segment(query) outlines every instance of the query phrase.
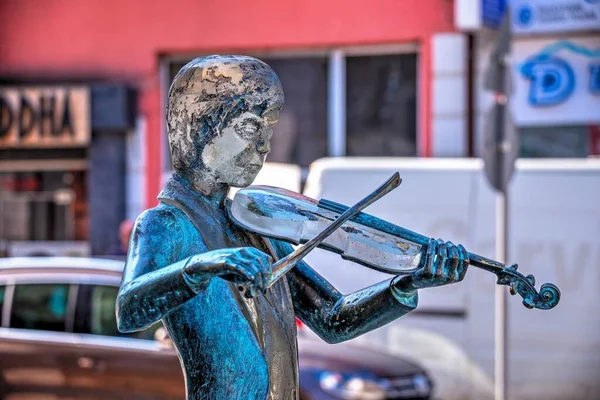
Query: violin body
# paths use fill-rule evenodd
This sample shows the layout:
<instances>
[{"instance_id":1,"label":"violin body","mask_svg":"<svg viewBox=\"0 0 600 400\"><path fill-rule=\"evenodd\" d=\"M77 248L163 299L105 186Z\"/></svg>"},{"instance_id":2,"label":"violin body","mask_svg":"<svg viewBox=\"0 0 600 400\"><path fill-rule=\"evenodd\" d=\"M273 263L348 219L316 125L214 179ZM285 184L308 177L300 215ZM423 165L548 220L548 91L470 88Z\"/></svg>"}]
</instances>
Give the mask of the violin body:
<instances>
[{"instance_id":1,"label":"violin body","mask_svg":"<svg viewBox=\"0 0 600 400\"><path fill-rule=\"evenodd\" d=\"M254 186L239 190L229 210L231 219L245 229L265 236L282 240L296 245L305 243L322 231L342 213L335 209L336 206L344 207L331 202L323 204L300 194L283 189L264 186ZM322 241L318 247L340 254L344 258L382 272L397 274L412 272L419 267L422 257L422 245L406 239L396 232L374 228L374 226L385 225L383 221L362 213L345 223L338 229Z\"/></svg>"},{"instance_id":2,"label":"violin body","mask_svg":"<svg viewBox=\"0 0 600 400\"><path fill-rule=\"evenodd\" d=\"M267 186L251 186L238 190L228 210L230 218L234 223L242 228L266 237L278 239L297 245L307 242L347 211L349 207L324 199L319 201L289 190ZM340 254L342 258L355 262L378 271L396 275L409 274L421 267L430 238L360 211L319 243L318 247ZM554 285L549 283L543 284L538 292L535 287L535 278L531 275L524 276L517 271L518 265L506 266L499 262L468 252L469 264L493 273L497 276L497 284L509 285L511 294L519 294L523 299L523 303L527 308L550 309L558 304L560 297L560 290Z\"/></svg>"}]
</instances>

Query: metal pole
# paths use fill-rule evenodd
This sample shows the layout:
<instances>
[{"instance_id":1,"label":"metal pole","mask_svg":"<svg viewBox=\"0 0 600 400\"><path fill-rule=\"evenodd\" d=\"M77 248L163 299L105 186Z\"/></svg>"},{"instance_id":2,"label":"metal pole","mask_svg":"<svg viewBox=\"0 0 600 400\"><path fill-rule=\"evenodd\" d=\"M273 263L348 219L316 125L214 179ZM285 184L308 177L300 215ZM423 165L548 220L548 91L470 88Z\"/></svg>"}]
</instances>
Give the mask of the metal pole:
<instances>
[{"instance_id":1,"label":"metal pole","mask_svg":"<svg viewBox=\"0 0 600 400\"><path fill-rule=\"evenodd\" d=\"M345 54L341 49L331 51L329 59L328 90L328 156L333 157L345 156L346 152L346 77Z\"/></svg>"},{"instance_id":2,"label":"metal pole","mask_svg":"<svg viewBox=\"0 0 600 400\"><path fill-rule=\"evenodd\" d=\"M495 400L507 400L507 385L508 379L507 356L508 352L507 333L508 329L507 318L507 295L506 288L501 285L496 285L495 290ZM499 262L506 263L508 256L508 198L506 190L504 191L498 191L496 197L496 258Z\"/></svg>"}]
</instances>

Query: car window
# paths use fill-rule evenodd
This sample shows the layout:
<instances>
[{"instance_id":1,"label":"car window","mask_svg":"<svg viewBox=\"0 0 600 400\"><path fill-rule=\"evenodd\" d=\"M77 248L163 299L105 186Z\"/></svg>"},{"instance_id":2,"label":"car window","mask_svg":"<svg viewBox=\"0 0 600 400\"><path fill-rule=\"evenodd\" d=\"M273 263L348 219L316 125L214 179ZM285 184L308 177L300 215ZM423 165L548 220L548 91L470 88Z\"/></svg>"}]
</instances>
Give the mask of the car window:
<instances>
[{"instance_id":1,"label":"car window","mask_svg":"<svg viewBox=\"0 0 600 400\"><path fill-rule=\"evenodd\" d=\"M1 324L3 312L3 308L5 292L5 286L0 286L0 324Z\"/></svg>"},{"instance_id":2,"label":"car window","mask_svg":"<svg viewBox=\"0 0 600 400\"><path fill-rule=\"evenodd\" d=\"M74 332L109 336L130 337L145 339L154 339L154 331L163 324L160 322L145 330L128 334L124 334L118 331L117 327L115 311L115 304L118 292L118 288L113 286L93 285L80 285L75 317Z\"/></svg>"},{"instance_id":3,"label":"car window","mask_svg":"<svg viewBox=\"0 0 600 400\"><path fill-rule=\"evenodd\" d=\"M69 285L65 284L24 284L20 285L16 285L12 305L10 323L10 327L15 328L30 329L50 331L65 331L66 327L67 305L68 301Z\"/></svg>"}]
</instances>

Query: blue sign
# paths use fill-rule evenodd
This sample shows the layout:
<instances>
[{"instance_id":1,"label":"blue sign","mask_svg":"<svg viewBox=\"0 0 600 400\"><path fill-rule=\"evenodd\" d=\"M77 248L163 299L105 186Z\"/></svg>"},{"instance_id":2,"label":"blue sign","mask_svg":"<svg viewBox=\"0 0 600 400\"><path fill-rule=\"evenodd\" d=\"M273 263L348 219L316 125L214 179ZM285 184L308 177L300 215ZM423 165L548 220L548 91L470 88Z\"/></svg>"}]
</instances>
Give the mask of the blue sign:
<instances>
[{"instance_id":1,"label":"blue sign","mask_svg":"<svg viewBox=\"0 0 600 400\"><path fill-rule=\"evenodd\" d=\"M528 97L529 104L536 107L551 106L562 103L570 97L576 88L576 75L571 65L564 59L554 54L563 51L593 59L600 56L600 50L591 50L567 41L559 41L526 60L520 67L520 72L530 83ZM589 74L586 78L588 92L594 95L600 94L600 62L593 61L588 67ZM584 78L580 74L579 78Z\"/></svg>"},{"instance_id":2,"label":"blue sign","mask_svg":"<svg viewBox=\"0 0 600 400\"><path fill-rule=\"evenodd\" d=\"M481 0L481 17L484 25L496 29L500 24L507 4L506 0Z\"/></svg>"},{"instance_id":3,"label":"blue sign","mask_svg":"<svg viewBox=\"0 0 600 400\"><path fill-rule=\"evenodd\" d=\"M583 37L574 37L568 40L551 40L545 39L515 40L512 47L511 58L514 86L514 94L511 98L511 112L518 126L581 125L600 124L600 37L595 34Z\"/></svg>"},{"instance_id":4,"label":"blue sign","mask_svg":"<svg viewBox=\"0 0 600 400\"><path fill-rule=\"evenodd\" d=\"M569 64L560 58L546 55L540 55L529 59L521 68L521 73L531 82L528 96L530 104L534 106L549 106L559 104L566 100L573 92L575 85L575 74Z\"/></svg>"},{"instance_id":5,"label":"blue sign","mask_svg":"<svg viewBox=\"0 0 600 400\"><path fill-rule=\"evenodd\" d=\"M557 32L586 31L596 31L600 29L600 0L510 0L511 10L512 30L515 35L524 34L535 34Z\"/></svg>"},{"instance_id":6,"label":"blue sign","mask_svg":"<svg viewBox=\"0 0 600 400\"><path fill-rule=\"evenodd\" d=\"M513 18L514 18L514 23L519 26L525 27L529 26L532 22L533 18L533 10L531 6L526 3L515 10Z\"/></svg>"},{"instance_id":7,"label":"blue sign","mask_svg":"<svg viewBox=\"0 0 600 400\"><path fill-rule=\"evenodd\" d=\"M595 63L597 64L590 64L589 69L590 71L589 90L593 95L600 95L600 63Z\"/></svg>"}]
</instances>

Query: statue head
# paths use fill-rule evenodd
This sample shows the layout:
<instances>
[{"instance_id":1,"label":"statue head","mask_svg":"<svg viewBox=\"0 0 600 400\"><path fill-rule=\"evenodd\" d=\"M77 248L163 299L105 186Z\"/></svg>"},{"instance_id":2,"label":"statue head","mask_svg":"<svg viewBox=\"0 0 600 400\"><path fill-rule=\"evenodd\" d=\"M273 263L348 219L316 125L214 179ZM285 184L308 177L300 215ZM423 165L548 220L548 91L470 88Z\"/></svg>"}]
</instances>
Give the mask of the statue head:
<instances>
[{"instance_id":1,"label":"statue head","mask_svg":"<svg viewBox=\"0 0 600 400\"><path fill-rule=\"evenodd\" d=\"M245 187L252 183L261 168L270 149L270 139L284 101L283 89L276 74L267 64L252 57L231 55L227 56L210 56L197 58L185 65L174 78L168 94L167 115L168 136L173 165L176 171L192 180L195 185L203 186L221 184L237 187Z\"/></svg>"}]
</instances>

